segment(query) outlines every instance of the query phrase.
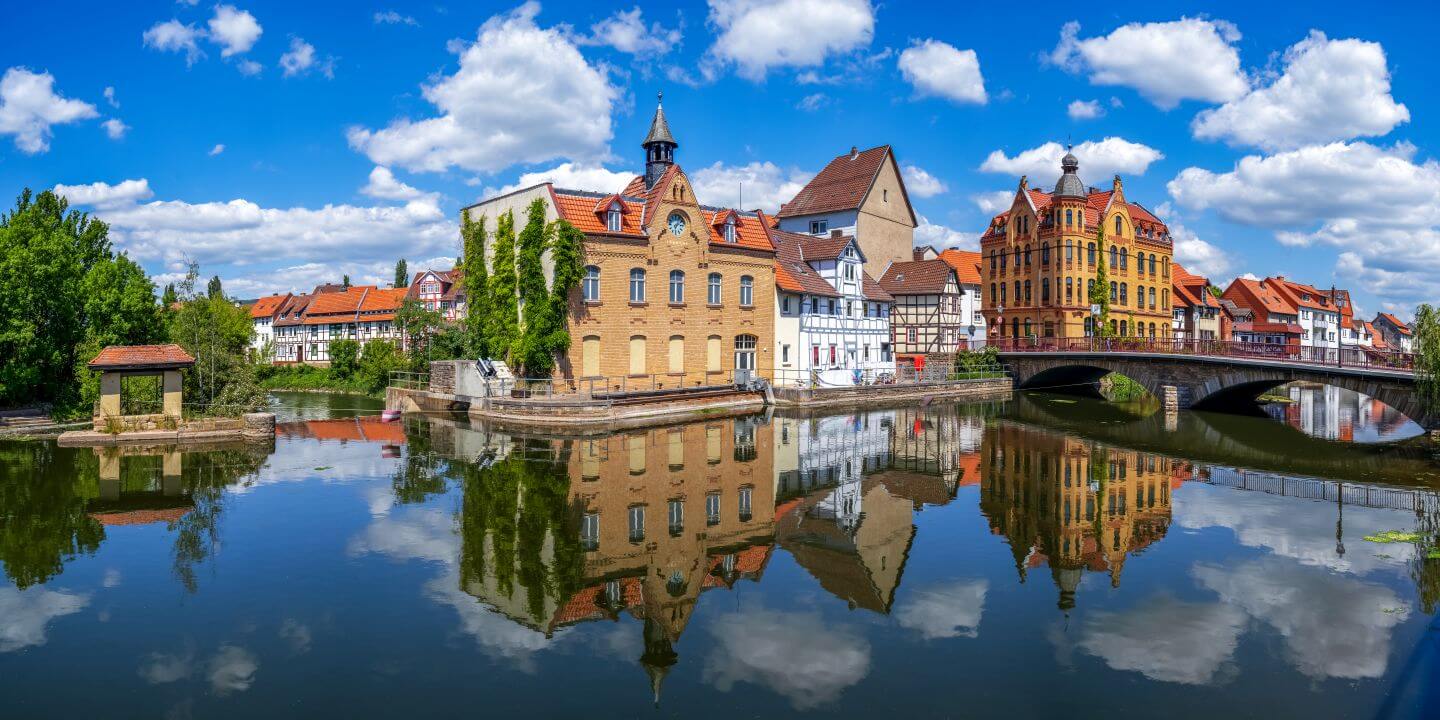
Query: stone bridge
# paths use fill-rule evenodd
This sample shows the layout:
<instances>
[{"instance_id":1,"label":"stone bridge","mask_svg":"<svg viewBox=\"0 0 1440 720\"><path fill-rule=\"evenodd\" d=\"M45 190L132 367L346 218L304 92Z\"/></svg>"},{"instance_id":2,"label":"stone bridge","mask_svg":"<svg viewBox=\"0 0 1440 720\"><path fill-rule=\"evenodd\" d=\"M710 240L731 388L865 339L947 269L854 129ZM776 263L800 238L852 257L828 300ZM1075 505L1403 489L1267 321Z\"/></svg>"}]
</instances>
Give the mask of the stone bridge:
<instances>
[{"instance_id":1,"label":"stone bridge","mask_svg":"<svg viewBox=\"0 0 1440 720\"><path fill-rule=\"evenodd\" d=\"M1338 386L1378 399L1429 430L1440 429L1440 414L1429 412L1420 401L1413 371L1361 366L1339 367L1294 360L1145 352L1029 349L1021 351L1002 351L999 358L1011 369L1018 389L1046 389L1061 391L1095 386L1106 373L1117 372L1134 380L1164 402L1167 409L1197 409L1222 411L1252 405L1258 396L1288 382L1303 381Z\"/></svg>"}]
</instances>

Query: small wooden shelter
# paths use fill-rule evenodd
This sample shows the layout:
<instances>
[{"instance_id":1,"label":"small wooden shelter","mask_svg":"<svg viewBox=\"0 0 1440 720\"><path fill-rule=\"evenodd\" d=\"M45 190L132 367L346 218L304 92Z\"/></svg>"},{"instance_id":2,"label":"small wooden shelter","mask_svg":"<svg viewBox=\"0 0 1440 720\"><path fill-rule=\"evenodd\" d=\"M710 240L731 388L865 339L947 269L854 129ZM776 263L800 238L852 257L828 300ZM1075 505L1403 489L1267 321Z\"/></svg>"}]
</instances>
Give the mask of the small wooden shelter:
<instances>
[{"instance_id":1,"label":"small wooden shelter","mask_svg":"<svg viewBox=\"0 0 1440 720\"><path fill-rule=\"evenodd\" d=\"M176 343L163 345L107 346L87 366L100 374L100 398L95 418L96 430L102 430L107 423L118 422L123 429L149 429L167 424L177 425L181 419L183 403L181 370L194 366L195 359ZM122 379L131 376L158 376L162 378L163 399L160 413L135 416L122 416Z\"/></svg>"}]
</instances>

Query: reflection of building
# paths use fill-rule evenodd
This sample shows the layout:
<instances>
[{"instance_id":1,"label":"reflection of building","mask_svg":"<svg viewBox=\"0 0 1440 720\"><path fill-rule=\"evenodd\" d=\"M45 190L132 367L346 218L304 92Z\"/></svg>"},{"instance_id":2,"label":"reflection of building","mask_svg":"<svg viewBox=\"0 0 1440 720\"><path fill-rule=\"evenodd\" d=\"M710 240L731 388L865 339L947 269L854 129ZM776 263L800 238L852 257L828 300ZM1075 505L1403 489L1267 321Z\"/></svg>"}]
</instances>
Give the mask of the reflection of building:
<instances>
[{"instance_id":1,"label":"reflection of building","mask_svg":"<svg viewBox=\"0 0 1440 720\"><path fill-rule=\"evenodd\" d=\"M398 457L399 446L406 444L405 427L399 422L383 422L379 416L360 416L352 418L325 420L314 420L276 424L277 437L312 439L321 441L375 443L386 446L382 453L385 457Z\"/></svg>"},{"instance_id":2,"label":"reflection of building","mask_svg":"<svg viewBox=\"0 0 1440 720\"><path fill-rule=\"evenodd\" d=\"M161 522L172 524L184 517L195 505L182 488L183 455L178 449L120 448L93 448L99 462L97 477L99 493L85 504L87 513L105 527L140 525Z\"/></svg>"},{"instance_id":3,"label":"reflection of building","mask_svg":"<svg viewBox=\"0 0 1440 720\"><path fill-rule=\"evenodd\" d=\"M625 612L642 621L645 650L641 659L658 697L660 682L678 657L673 648L686 627L701 592L760 577L769 558L774 532L775 491L771 431L753 419L734 419L628 432L597 439L516 442L507 461L476 473L469 484L461 525L466 557L462 561L462 588L522 624L549 634L560 627L589 620L616 619Z\"/></svg>"},{"instance_id":4,"label":"reflection of building","mask_svg":"<svg viewBox=\"0 0 1440 720\"><path fill-rule=\"evenodd\" d=\"M981 487L981 506L993 532L1008 539L1022 583L1030 570L1047 564L1060 593L1059 608L1068 611L1075 603L1075 594L1084 571L1108 573L1111 585L1118 587L1126 556L1140 551L1163 537L1169 526L1173 460L1147 453L1098 447L1075 438L1038 434L1016 426L1002 425L991 430L982 453L986 465Z\"/></svg>"}]
</instances>

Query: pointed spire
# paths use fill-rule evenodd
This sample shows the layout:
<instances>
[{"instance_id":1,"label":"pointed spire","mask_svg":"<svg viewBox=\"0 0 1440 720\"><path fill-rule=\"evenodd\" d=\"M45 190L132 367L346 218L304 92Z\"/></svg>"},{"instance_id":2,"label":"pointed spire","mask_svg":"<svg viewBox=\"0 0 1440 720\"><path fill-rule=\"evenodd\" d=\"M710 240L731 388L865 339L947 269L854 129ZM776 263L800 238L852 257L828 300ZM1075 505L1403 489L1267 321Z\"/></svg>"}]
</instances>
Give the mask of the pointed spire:
<instances>
[{"instance_id":1,"label":"pointed spire","mask_svg":"<svg viewBox=\"0 0 1440 720\"><path fill-rule=\"evenodd\" d=\"M664 142L679 146L674 138L669 128L663 108L663 91L657 93L657 107L647 136L641 146L647 146L652 143Z\"/></svg>"}]
</instances>

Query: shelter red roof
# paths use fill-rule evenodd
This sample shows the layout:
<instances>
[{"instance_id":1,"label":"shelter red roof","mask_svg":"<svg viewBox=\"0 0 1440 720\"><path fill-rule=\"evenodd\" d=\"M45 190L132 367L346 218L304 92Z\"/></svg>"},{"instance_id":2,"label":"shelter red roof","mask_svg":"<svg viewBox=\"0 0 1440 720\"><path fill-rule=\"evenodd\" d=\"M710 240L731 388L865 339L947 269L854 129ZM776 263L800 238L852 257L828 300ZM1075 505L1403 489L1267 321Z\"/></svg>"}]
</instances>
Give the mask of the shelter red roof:
<instances>
[{"instance_id":1,"label":"shelter red roof","mask_svg":"<svg viewBox=\"0 0 1440 720\"><path fill-rule=\"evenodd\" d=\"M163 345L107 346L88 364L88 368L100 370L145 369L175 369L186 368L194 365L195 359L180 346L176 344Z\"/></svg>"}]
</instances>

